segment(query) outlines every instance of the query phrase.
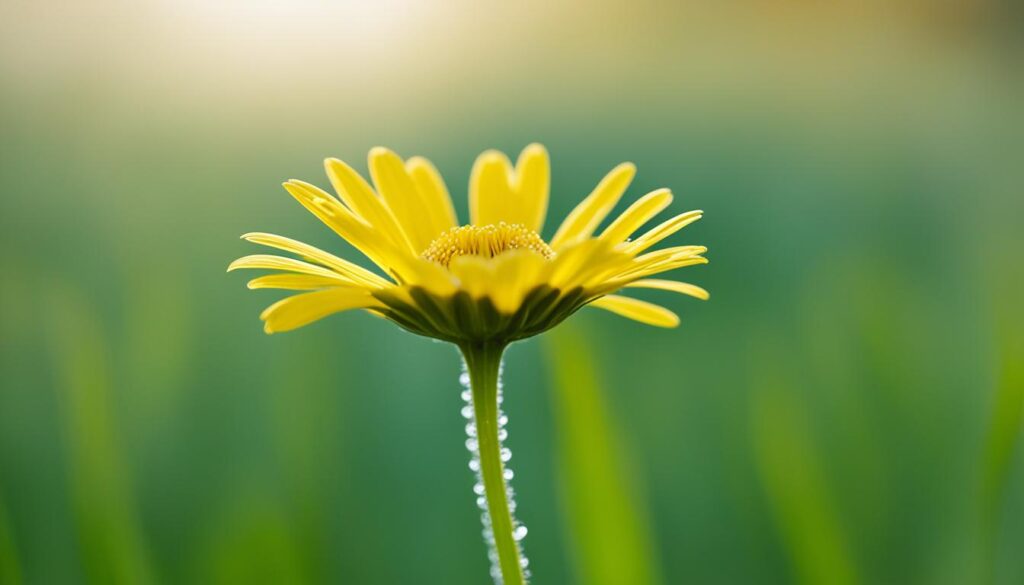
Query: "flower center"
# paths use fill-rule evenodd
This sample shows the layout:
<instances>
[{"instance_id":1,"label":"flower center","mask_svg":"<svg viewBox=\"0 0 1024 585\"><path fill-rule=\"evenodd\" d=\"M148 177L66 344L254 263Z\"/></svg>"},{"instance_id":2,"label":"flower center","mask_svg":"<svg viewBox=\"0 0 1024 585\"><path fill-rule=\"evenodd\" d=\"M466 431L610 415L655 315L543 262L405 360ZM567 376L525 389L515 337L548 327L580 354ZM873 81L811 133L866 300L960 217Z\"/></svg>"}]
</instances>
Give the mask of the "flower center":
<instances>
[{"instance_id":1,"label":"flower center","mask_svg":"<svg viewBox=\"0 0 1024 585\"><path fill-rule=\"evenodd\" d=\"M536 232L520 224L501 223L481 226L469 225L451 228L439 235L422 253L422 257L447 267L453 258L465 255L472 255L490 258L509 250L528 249L547 259L553 258L555 253Z\"/></svg>"}]
</instances>

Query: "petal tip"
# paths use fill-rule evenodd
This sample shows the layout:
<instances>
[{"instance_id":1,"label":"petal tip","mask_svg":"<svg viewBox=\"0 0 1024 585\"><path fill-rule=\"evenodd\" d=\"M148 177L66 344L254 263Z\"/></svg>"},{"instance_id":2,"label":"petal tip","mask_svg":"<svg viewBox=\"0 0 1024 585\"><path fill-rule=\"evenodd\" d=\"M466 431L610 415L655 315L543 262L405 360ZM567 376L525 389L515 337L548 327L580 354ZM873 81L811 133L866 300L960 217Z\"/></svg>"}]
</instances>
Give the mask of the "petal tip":
<instances>
[{"instance_id":1,"label":"petal tip","mask_svg":"<svg viewBox=\"0 0 1024 585\"><path fill-rule=\"evenodd\" d=\"M397 154L389 148L381 146L375 146L370 149L368 153L368 160L372 162L372 161L383 158L389 158L393 157L397 158Z\"/></svg>"},{"instance_id":2,"label":"petal tip","mask_svg":"<svg viewBox=\"0 0 1024 585\"><path fill-rule=\"evenodd\" d=\"M337 168L345 169L349 168L347 164L343 161L335 157L329 157L324 159L324 167L329 176Z\"/></svg>"},{"instance_id":3,"label":"petal tip","mask_svg":"<svg viewBox=\"0 0 1024 585\"><path fill-rule=\"evenodd\" d=\"M526 146L523 150L523 154L528 156L537 155L542 155L547 156L548 152L545 146L538 142L532 142Z\"/></svg>"}]
</instances>

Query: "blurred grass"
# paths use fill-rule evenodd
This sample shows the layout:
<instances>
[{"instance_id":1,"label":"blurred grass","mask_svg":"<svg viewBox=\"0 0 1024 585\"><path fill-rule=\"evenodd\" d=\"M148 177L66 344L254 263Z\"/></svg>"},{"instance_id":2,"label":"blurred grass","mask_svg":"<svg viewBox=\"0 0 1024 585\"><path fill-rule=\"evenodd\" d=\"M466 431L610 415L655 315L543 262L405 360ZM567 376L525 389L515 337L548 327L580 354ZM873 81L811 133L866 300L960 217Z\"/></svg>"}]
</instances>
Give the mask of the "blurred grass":
<instances>
[{"instance_id":1,"label":"blurred grass","mask_svg":"<svg viewBox=\"0 0 1024 585\"><path fill-rule=\"evenodd\" d=\"M981 459L982 473L980 504L982 510L980 516L982 527L982 546L984 550L984 567L982 583L992 583L996 575L997 547L1004 503L1014 462L1013 455L1020 450L1021 437L1024 432L1024 359L1024 344L1019 337L1005 340L999 347L999 361L1000 365L985 446Z\"/></svg>"},{"instance_id":2,"label":"blurred grass","mask_svg":"<svg viewBox=\"0 0 1024 585\"><path fill-rule=\"evenodd\" d=\"M0 494L0 583L7 585L20 585L22 581L20 563L12 529L9 524L10 521L5 507L3 503L2 494Z\"/></svg>"},{"instance_id":3,"label":"blurred grass","mask_svg":"<svg viewBox=\"0 0 1024 585\"><path fill-rule=\"evenodd\" d=\"M146 585L155 582L155 576L137 513L137 506L127 465L114 404L106 335L93 310L71 289L53 291L48 308L53 344L54 365L59 372L59 391L65 419L64 432L70 459L72 483L70 487L82 556L81 561L90 582Z\"/></svg>"},{"instance_id":4,"label":"blurred grass","mask_svg":"<svg viewBox=\"0 0 1024 585\"><path fill-rule=\"evenodd\" d=\"M559 473L561 503L568 529L569 547L574 553L577 582L595 585L657 584L662 582L648 526L646 509L637 489L638 479L631 455L607 402L601 383L601 365L588 335L578 324L566 324L545 336L545 358L551 374L551 391L556 431L556 467Z\"/></svg>"},{"instance_id":5,"label":"blurred grass","mask_svg":"<svg viewBox=\"0 0 1024 585\"><path fill-rule=\"evenodd\" d=\"M853 585L861 581L847 535L834 502L834 497L815 446L818 442L807 422L808 413L791 391L795 384L778 371L780 362L769 349L755 369L758 377L751 384L751 434L756 460L763 485L798 581L807 584Z\"/></svg>"},{"instance_id":6,"label":"blurred grass","mask_svg":"<svg viewBox=\"0 0 1024 585\"><path fill-rule=\"evenodd\" d=\"M212 519L209 536L199 546L202 555L192 582L216 585L230 585L250 583L274 583L291 584L318 583L307 572L308 565L285 516L277 508L273 500L245 493L247 486L239 486L230 499L217 508L217 517Z\"/></svg>"},{"instance_id":7,"label":"blurred grass","mask_svg":"<svg viewBox=\"0 0 1024 585\"><path fill-rule=\"evenodd\" d=\"M1021 444L1024 439L1024 312L1020 308L1020 294L1024 289L1024 272L1019 263L1013 267L993 266L989 270L999 272L1001 278L990 284L993 325L995 340L993 351L995 389L991 398L989 419L981 457L981 474L978 517L981 527L982 564L980 582L993 583L999 572L997 551L999 550L1000 524L1005 520L1001 513L1005 507L1014 463L1014 455L1021 452Z\"/></svg>"}]
</instances>

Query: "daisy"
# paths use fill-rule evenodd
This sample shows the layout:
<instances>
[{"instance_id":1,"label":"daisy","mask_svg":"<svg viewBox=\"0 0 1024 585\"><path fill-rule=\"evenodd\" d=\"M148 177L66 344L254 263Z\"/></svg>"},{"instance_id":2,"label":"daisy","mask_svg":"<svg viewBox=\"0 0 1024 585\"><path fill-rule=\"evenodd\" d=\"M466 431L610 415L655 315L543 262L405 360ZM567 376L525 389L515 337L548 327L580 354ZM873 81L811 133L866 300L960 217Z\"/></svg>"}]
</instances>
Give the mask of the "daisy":
<instances>
[{"instance_id":1,"label":"daisy","mask_svg":"<svg viewBox=\"0 0 1024 585\"><path fill-rule=\"evenodd\" d=\"M464 358L470 387L466 391L473 469L477 471L487 539L491 543L494 580L512 585L526 582L525 562L517 540L526 532L512 517L501 443L503 418L499 408L499 371L503 350L512 342L534 336L552 328L586 305L654 326L673 327L680 323L675 313L659 305L615 293L631 288L663 289L706 300L709 293L694 284L650 277L676 269L706 263L706 247L689 245L650 249L703 215L700 210L678 214L633 237L673 201L669 189L659 189L642 196L600 230L624 194L637 170L630 162L616 166L562 222L547 241L542 236L548 203L550 171L548 154L541 144L525 148L514 165L504 154L491 150L480 155L473 166L469 189L470 223L460 226L447 187L435 167L423 157L404 159L386 148L375 148L368 153L372 185L344 161L326 159L325 169L337 197L309 183L293 179L283 184L287 191L322 222L366 256L378 269L372 270L302 242L269 233L248 233L243 238L302 258L262 254L246 256L230 264L228 271L245 268L275 271L249 281L248 287L304 291L272 304L261 315L266 333L289 331L342 311L361 309L388 320L413 333L457 344Z\"/></svg>"}]
</instances>

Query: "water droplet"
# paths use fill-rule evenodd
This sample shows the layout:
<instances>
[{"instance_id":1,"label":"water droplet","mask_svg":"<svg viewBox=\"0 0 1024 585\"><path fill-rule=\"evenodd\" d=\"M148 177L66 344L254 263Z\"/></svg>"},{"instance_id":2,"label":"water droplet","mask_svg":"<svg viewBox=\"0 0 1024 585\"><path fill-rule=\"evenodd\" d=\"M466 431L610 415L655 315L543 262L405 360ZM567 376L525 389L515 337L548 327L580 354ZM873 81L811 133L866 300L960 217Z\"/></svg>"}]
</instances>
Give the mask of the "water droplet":
<instances>
[{"instance_id":1,"label":"water droplet","mask_svg":"<svg viewBox=\"0 0 1024 585\"><path fill-rule=\"evenodd\" d=\"M475 423L475 414L471 384L471 379L467 371L463 371L458 381L466 388L461 392L461 397L466 403L461 410L461 415L468 420L465 429L468 438L464 444L473 454L468 466L476 474L476 482L473 487L476 498L476 504L481 512L482 535L487 546L491 568L490 572L495 585L503 585L504 581L501 573L500 558L497 550L492 520L489 513L485 487L481 475L480 445L477 437L480 430ZM527 534L527 528L517 522L513 515L512 519L514 528L512 536L520 553L520 561L524 577L528 579L531 573L526 568L529 563L518 544ZM507 438L508 434L504 427L508 422L508 418L499 406L497 413L498 433L499 444ZM506 492L510 514L515 512L517 506L511 486L507 484ZM507 462L512 458L510 449L502 447L499 452L499 457L502 462ZM498 405L503 404L503 395L499 368L499 378L496 398ZM502 475L506 482L514 478L512 469L504 469Z\"/></svg>"},{"instance_id":2,"label":"water droplet","mask_svg":"<svg viewBox=\"0 0 1024 585\"><path fill-rule=\"evenodd\" d=\"M521 567L525 569L525 568L529 566L529 559L524 556L523 555L520 559L520 563Z\"/></svg>"}]
</instances>

